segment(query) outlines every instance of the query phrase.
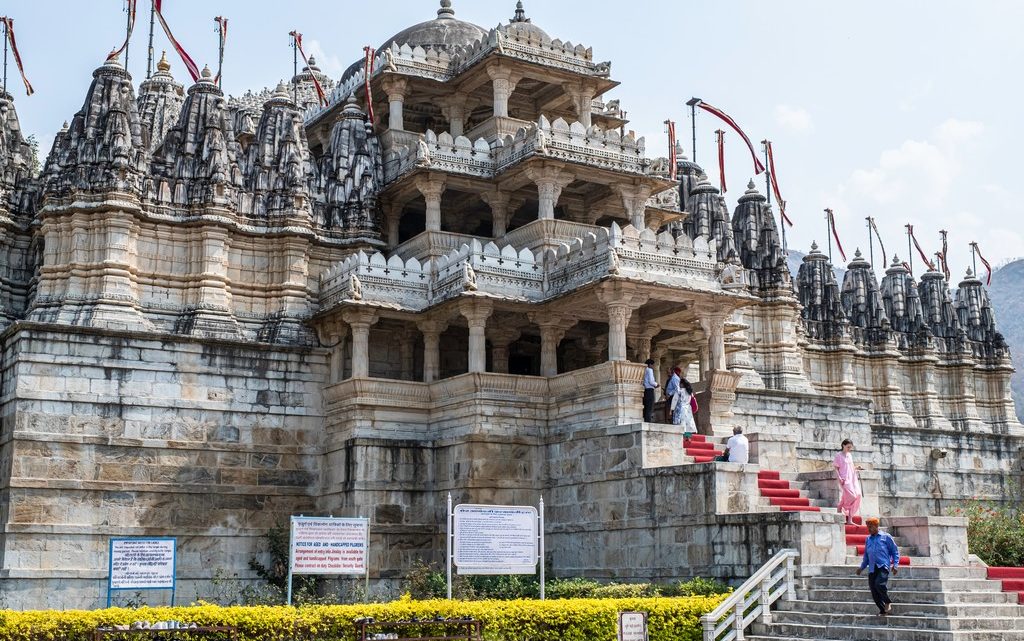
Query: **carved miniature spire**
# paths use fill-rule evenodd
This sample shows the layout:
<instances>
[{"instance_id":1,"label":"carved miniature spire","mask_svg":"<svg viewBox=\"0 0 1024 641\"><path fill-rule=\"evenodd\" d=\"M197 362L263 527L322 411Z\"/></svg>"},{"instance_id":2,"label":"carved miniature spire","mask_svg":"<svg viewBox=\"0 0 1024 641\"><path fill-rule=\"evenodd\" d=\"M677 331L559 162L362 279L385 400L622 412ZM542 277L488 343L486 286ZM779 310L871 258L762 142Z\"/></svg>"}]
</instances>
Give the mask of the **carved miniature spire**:
<instances>
[{"instance_id":1,"label":"carved miniature spire","mask_svg":"<svg viewBox=\"0 0 1024 641\"><path fill-rule=\"evenodd\" d=\"M964 329L976 356L999 361L1008 355L1008 348L1004 337L997 329L991 302L981 280L976 277L968 267L964 280L959 283L954 304L958 320Z\"/></svg>"},{"instance_id":2,"label":"carved miniature spire","mask_svg":"<svg viewBox=\"0 0 1024 641\"><path fill-rule=\"evenodd\" d=\"M738 200L738 204L732 218L733 235L737 250L744 267L750 270L752 284L755 290L765 294L773 290L791 287L789 271L782 248L774 216L763 195L761 195L752 180L748 184L748 189Z\"/></svg>"},{"instance_id":3,"label":"carved miniature spire","mask_svg":"<svg viewBox=\"0 0 1024 641\"><path fill-rule=\"evenodd\" d=\"M523 2L520 0L516 2L516 8L514 16L510 21L514 23L519 22L530 22L530 19L526 18Z\"/></svg>"},{"instance_id":4,"label":"carved miniature spire","mask_svg":"<svg viewBox=\"0 0 1024 641\"><path fill-rule=\"evenodd\" d=\"M324 162L324 174L326 197L326 211L324 223L326 227L343 229L347 232L373 236L378 234L379 205L377 195L383 183L383 167L379 140L352 96L350 97L332 130L328 150Z\"/></svg>"},{"instance_id":5,"label":"carved miniature spire","mask_svg":"<svg viewBox=\"0 0 1024 641\"><path fill-rule=\"evenodd\" d=\"M164 50L161 55L161 59L157 62L157 69L158 73L169 73L171 66L167 59L166 55L166 51Z\"/></svg>"},{"instance_id":6,"label":"carved miniature spire","mask_svg":"<svg viewBox=\"0 0 1024 641\"><path fill-rule=\"evenodd\" d=\"M812 243L811 250L803 259L798 272L796 281L798 297L802 305L802 316L809 338L821 341L838 341L844 337L848 323L843 307L839 289L834 272L828 262L827 256L820 252L816 243Z\"/></svg>"},{"instance_id":7,"label":"carved miniature spire","mask_svg":"<svg viewBox=\"0 0 1024 641\"><path fill-rule=\"evenodd\" d=\"M455 15L451 0L440 0L440 8L437 12L438 19L452 19Z\"/></svg>"},{"instance_id":8,"label":"carved miniature spire","mask_svg":"<svg viewBox=\"0 0 1024 641\"><path fill-rule=\"evenodd\" d=\"M702 172L698 174L696 183L689 192L689 202L688 215L681 224L681 231L691 239L695 239L699 236L716 239L718 252L717 260L721 262L729 262L731 256L736 257L736 250L730 218L726 204L719 194L719 190L712 185L705 174Z\"/></svg>"},{"instance_id":9,"label":"carved miniature spire","mask_svg":"<svg viewBox=\"0 0 1024 641\"><path fill-rule=\"evenodd\" d=\"M841 299L845 315L858 331L854 332L855 342L870 344L886 343L889 337L889 323L879 287L873 269L857 247L854 260L850 262L843 280Z\"/></svg>"},{"instance_id":10,"label":"carved miniature spire","mask_svg":"<svg viewBox=\"0 0 1024 641\"><path fill-rule=\"evenodd\" d=\"M150 78L141 83L139 91L138 107L142 129L142 135L147 151L151 154L162 144L168 131L178 120L184 101L184 86L175 81L171 73L165 51L157 65L157 72Z\"/></svg>"},{"instance_id":11,"label":"carved miniature spire","mask_svg":"<svg viewBox=\"0 0 1024 641\"><path fill-rule=\"evenodd\" d=\"M964 341L966 337L955 308L943 274L937 271L930 269L922 275L918 290L925 321L938 342L940 351L954 354L961 352L966 346Z\"/></svg>"}]
</instances>

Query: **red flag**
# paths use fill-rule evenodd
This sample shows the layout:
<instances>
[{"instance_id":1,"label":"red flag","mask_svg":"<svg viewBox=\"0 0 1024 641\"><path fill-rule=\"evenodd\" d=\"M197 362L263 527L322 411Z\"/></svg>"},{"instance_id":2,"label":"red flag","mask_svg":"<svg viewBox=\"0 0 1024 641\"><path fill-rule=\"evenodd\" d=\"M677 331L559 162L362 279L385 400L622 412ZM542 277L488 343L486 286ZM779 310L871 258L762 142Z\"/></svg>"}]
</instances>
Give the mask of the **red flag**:
<instances>
[{"instance_id":1,"label":"red flag","mask_svg":"<svg viewBox=\"0 0 1024 641\"><path fill-rule=\"evenodd\" d=\"M720 175L720 185L721 193L726 193L727 189L726 183L724 157L724 131L720 129L716 130L718 153L718 160Z\"/></svg>"},{"instance_id":2,"label":"red flag","mask_svg":"<svg viewBox=\"0 0 1024 641\"><path fill-rule=\"evenodd\" d=\"M836 242L837 248L844 263L847 262L847 257L843 248L836 229L833 211L826 208L825 211L827 214L828 223L832 234Z\"/></svg>"},{"instance_id":3,"label":"red flag","mask_svg":"<svg viewBox=\"0 0 1024 641\"><path fill-rule=\"evenodd\" d=\"M364 64L364 74L365 78L364 85L366 100L367 114L371 125L374 121L372 101L372 93L370 81L374 63L375 49L369 46L364 46L365 59Z\"/></svg>"},{"instance_id":4,"label":"red flag","mask_svg":"<svg viewBox=\"0 0 1024 641\"><path fill-rule=\"evenodd\" d=\"M947 236L948 232L945 230L940 230L940 234L942 238L942 249L939 253L939 259L946 280L950 281L951 275L948 265L948 247Z\"/></svg>"},{"instance_id":5,"label":"red flag","mask_svg":"<svg viewBox=\"0 0 1024 641\"><path fill-rule=\"evenodd\" d=\"M926 253L921 247L913 232L913 226L907 223L906 227L915 247L917 250L924 264L932 271L936 271L935 265L929 259Z\"/></svg>"},{"instance_id":6,"label":"red flag","mask_svg":"<svg viewBox=\"0 0 1024 641\"><path fill-rule=\"evenodd\" d=\"M128 24L125 39L122 45L117 49L111 51L106 58L108 61L117 58L128 46L131 35L133 31L136 17L136 10L137 0L127 0L128 18Z\"/></svg>"},{"instance_id":7,"label":"red flag","mask_svg":"<svg viewBox=\"0 0 1024 641\"><path fill-rule=\"evenodd\" d=\"M302 45L302 34L296 31L293 31L289 33L293 38L306 67L310 72L318 98L319 105L327 105L327 100L324 91L315 73L309 67L308 58L304 52Z\"/></svg>"},{"instance_id":8,"label":"red flag","mask_svg":"<svg viewBox=\"0 0 1024 641\"><path fill-rule=\"evenodd\" d=\"M228 23L228 19L222 16L218 16L213 19L219 24L219 41L218 48L220 52L223 52L226 42ZM221 75L220 68L214 79L214 83L220 85Z\"/></svg>"},{"instance_id":9,"label":"red flag","mask_svg":"<svg viewBox=\"0 0 1024 641\"><path fill-rule=\"evenodd\" d=\"M200 75L199 69L194 61L174 37L162 14L162 8L163 0L153 0L153 6L157 17L165 33L175 50L179 55L194 82L198 82Z\"/></svg>"},{"instance_id":10,"label":"red flag","mask_svg":"<svg viewBox=\"0 0 1024 641\"><path fill-rule=\"evenodd\" d=\"M754 163L755 171L755 175L762 173L765 169L763 165L758 158L754 148L749 138L729 115L725 114L723 111L704 102L700 101L697 106L721 119L733 129L738 134L739 134L749 148Z\"/></svg>"},{"instance_id":11,"label":"red flag","mask_svg":"<svg viewBox=\"0 0 1024 641\"><path fill-rule=\"evenodd\" d=\"M981 253L978 245L976 242L972 242L971 244L975 251L978 257L986 268L987 270L986 286L991 286L992 269L991 265L984 257Z\"/></svg>"},{"instance_id":12,"label":"red flag","mask_svg":"<svg viewBox=\"0 0 1024 641\"><path fill-rule=\"evenodd\" d=\"M667 126L669 155L669 180L676 180L677 176L677 160L675 124L672 120L666 120L665 123Z\"/></svg>"},{"instance_id":13,"label":"red flag","mask_svg":"<svg viewBox=\"0 0 1024 641\"><path fill-rule=\"evenodd\" d=\"M888 263L887 256L881 237L874 218L869 216L868 220L871 227L874 232L875 236L878 240L883 256L883 265L886 269L888 267Z\"/></svg>"},{"instance_id":14,"label":"red flag","mask_svg":"<svg viewBox=\"0 0 1024 641\"><path fill-rule=\"evenodd\" d=\"M773 150L771 141L765 141L769 168L769 174L773 192L779 205L782 220L791 227L793 227L793 223L786 213L785 208L785 202L781 196L777 181L777 176L774 164Z\"/></svg>"},{"instance_id":15,"label":"red flag","mask_svg":"<svg viewBox=\"0 0 1024 641\"><path fill-rule=\"evenodd\" d=\"M17 46L13 26L13 19L9 17L0 18L4 25L7 38L10 44L15 61L18 68L26 90L26 95L30 96L34 93L34 89L28 80L25 74L22 61Z\"/></svg>"}]
</instances>

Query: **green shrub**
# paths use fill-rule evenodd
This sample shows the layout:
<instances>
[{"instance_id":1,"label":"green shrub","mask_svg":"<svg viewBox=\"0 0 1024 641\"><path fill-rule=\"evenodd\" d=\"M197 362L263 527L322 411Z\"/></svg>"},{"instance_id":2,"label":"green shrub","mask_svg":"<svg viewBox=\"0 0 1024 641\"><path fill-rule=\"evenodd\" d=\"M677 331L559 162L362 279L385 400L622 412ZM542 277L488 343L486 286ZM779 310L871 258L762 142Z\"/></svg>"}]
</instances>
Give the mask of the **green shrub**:
<instances>
[{"instance_id":1,"label":"green shrub","mask_svg":"<svg viewBox=\"0 0 1024 641\"><path fill-rule=\"evenodd\" d=\"M686 581L682 581L672 585L665 593L672 596L713 596L730 593L733 589L726 584L716 579L704 578L697 577Z\"/></svg>"},{"instance_id":2,"label":"green shrub","mask_svg":"<svg viewBox=\"0 0 1024 641\"><path fill-rule=\"evenodd\" d=\"M968 517L968 549L989 565L1018 567L1024 565L1024 516L1017 506L979 502L972 502L951 510L952 515Z\"/></svg>"},{"instance_id":3,"label":"green shrub","mask_svg":"<svg viewBox=\"0 0 1024 641\"><path fill-rule=\"evenodd\" d=\"M595 590L602 585L595 580L582 578L557 579L546 582L545 591L546 598L555 599L588 598L593 596Z\"/></svg>"}]
</instances>

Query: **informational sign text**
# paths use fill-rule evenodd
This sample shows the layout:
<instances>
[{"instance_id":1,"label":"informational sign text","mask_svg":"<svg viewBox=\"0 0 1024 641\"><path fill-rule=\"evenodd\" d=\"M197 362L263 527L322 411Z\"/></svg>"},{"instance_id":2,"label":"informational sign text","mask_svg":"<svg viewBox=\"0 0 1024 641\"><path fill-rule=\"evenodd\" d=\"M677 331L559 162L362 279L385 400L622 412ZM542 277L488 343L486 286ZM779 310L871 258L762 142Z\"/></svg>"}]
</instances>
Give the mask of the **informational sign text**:
<instances>
[{"instance_id":1,"label":"informational sign text","mask_svg":"<svg viewBox=\"0 0 1024 641\"><path fill-rule=\"evenodd\" d=\"M367 559L369 526L366 518L292 517L291 557L292 573L297 574L360 575L367 573Z\"/></svg>"},{"instance_id":2,"label":"informational sign text","mask_svg":"<svg viewBox=\"0 0 1024 641\"><path fill-rule=\"evenodd\" d=\"M536 508L529 506L466 505L457 505L454 511L454 563L459 574L532 574L536 571L538 559L538 514Z\"/></svg>"},{"instance_id":3,"label":"informational sign text","mask_svg":"<svg viewBox=\"0 0 1024 641\"><path fill-rule=\"evenodd\" d=\"M640 612L619 612L619 624L618 641L648 641L647 622L647 614Z\"/></svg>"},{"instance_id":4,"label":"informational sign text","mask_svg":"<svg viewBox=\"0 0 1024 641\"><path fill-rule=\"evenodd\" d=\"M176 539L172 538L120 538L110 540L110 575L109 588L113 590L138 589L174 589L175 571Z\"/></svg>"}]
</instances>

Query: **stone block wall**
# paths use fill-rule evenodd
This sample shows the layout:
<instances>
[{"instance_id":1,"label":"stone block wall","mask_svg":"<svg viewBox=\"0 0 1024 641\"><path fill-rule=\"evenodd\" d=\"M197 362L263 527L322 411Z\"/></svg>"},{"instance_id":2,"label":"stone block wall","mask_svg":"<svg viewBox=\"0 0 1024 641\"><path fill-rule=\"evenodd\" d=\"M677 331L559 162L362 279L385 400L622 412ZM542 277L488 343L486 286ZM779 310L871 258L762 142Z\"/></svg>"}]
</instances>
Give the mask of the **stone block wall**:
<instances>
[{"instance_id":1,"label":"stone block wall","mask_svg":"<svg viewBox=\"0 0 1024 641\"><path fill-rule=\"evenodd\" d=\"M6 334L2 364L4 387L0 463L5 483L0 489L0 514L4 524L0 540L0 595L9 607L92 607L100 603L107 566L107 543L111 536L177 536L179 549L178 574L182 587L209 580L217 569L249 578L248 560L262 552L266 530L294 513L313 512L320 483L319 431L322 420L320 391L325 370L322 353L226 343L203 343L102 331L63 332L59 327L19 323Z\"/></svg>"}]
</instances>

